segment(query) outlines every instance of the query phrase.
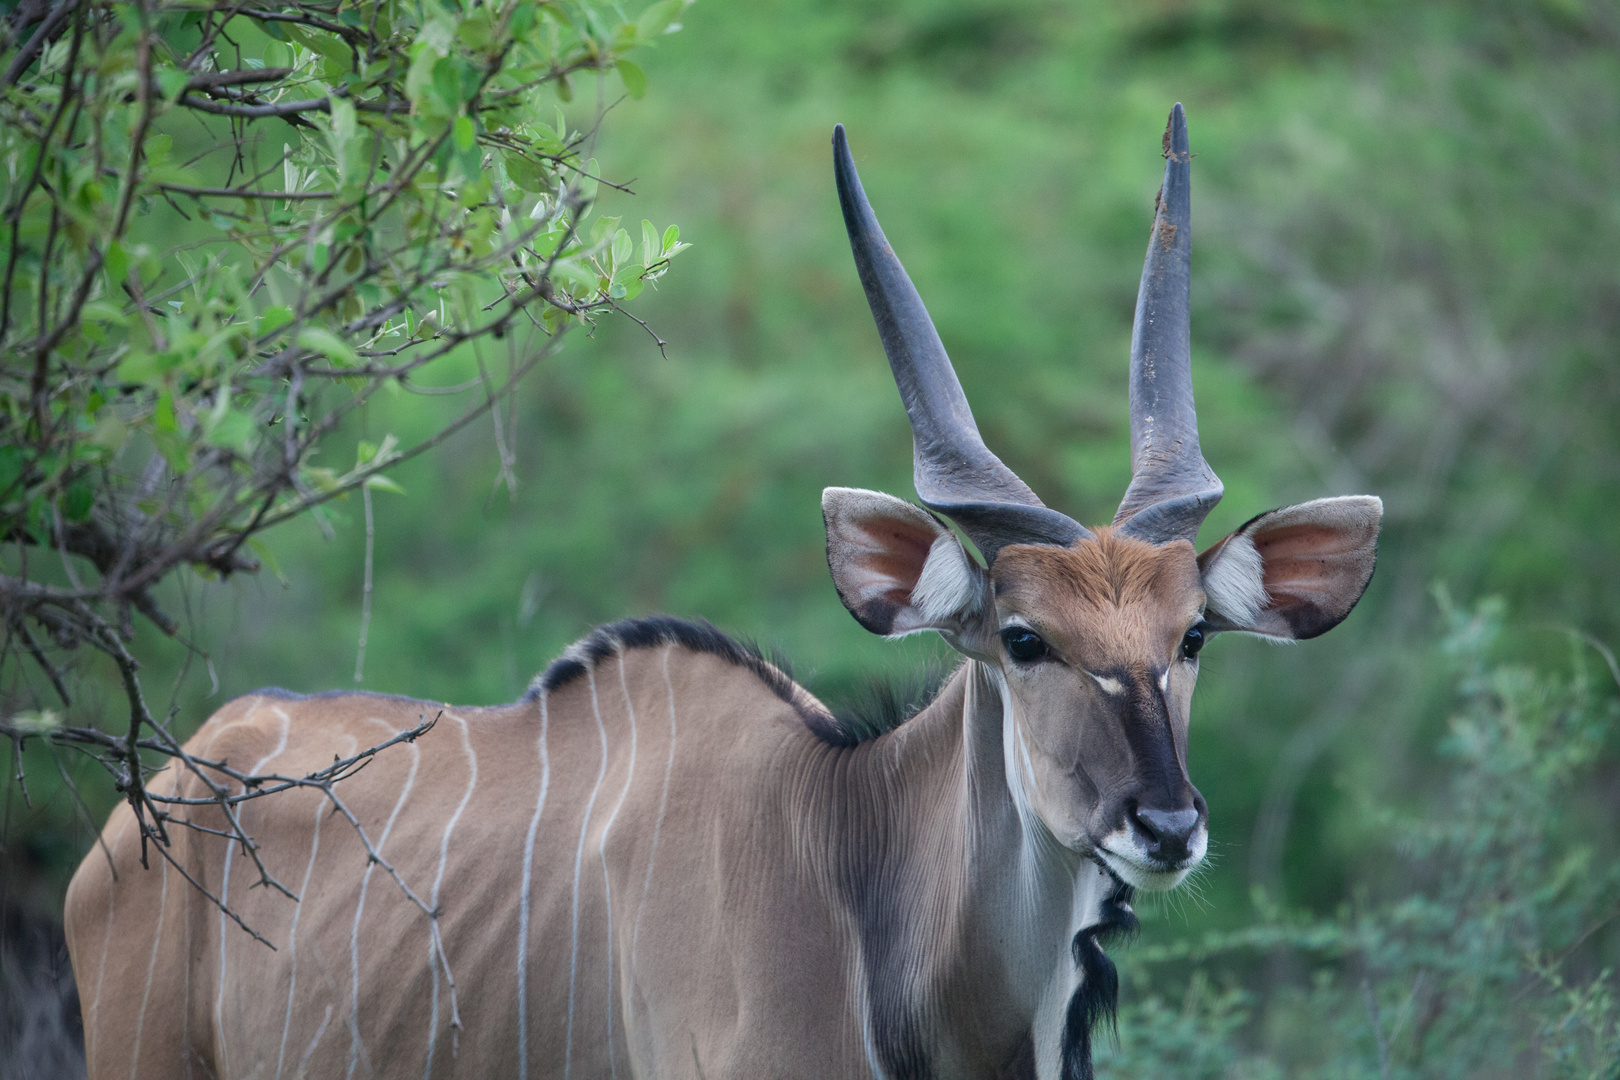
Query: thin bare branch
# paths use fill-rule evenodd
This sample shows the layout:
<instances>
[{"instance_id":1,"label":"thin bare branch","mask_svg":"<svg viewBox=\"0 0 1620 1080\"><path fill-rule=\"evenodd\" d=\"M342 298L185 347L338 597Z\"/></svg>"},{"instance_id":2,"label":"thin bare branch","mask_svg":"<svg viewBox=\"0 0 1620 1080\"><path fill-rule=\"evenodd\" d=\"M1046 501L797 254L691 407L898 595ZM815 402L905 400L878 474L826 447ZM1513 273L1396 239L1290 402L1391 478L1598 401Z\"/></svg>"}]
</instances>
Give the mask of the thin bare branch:
<instances>
[{"instance_id":1,"label":"thin bare branch","mask_svg":"<svg viewBox=\"0 0 1620 1080\"><path fill-rule=\"evenodd\" d=\"M330 112L330 97L258 105L232 104L203 98L188 92L179 97L178 105L217 115L244 118L288 118L311 112Z\"/></svg>"}]
</instances>

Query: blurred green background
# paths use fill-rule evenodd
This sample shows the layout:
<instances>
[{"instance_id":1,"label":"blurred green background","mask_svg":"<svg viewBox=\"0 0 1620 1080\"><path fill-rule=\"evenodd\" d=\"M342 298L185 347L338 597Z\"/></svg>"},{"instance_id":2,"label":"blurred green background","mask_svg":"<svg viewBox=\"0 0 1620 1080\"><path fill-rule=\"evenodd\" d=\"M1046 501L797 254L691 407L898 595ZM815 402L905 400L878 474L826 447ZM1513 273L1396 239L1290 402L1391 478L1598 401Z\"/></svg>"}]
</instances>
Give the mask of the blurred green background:
<instances>
[{"instance_id":1,"label":"blurred green background","mask_svg":"<svg viewBox=\"0 0 1620 1080\"><path fill-rule=\"evenodd\" d=\"M864 633L840 606L825 570L818 494L825 485L869 486L911 498L909 432L850 260L831 179L829 133L842 121L884 229L925 297L991 447L1050 503L1089 523L1107 522L1128 479L1126 368L1132 307L1162 162L1159 137L1171 102L1186 104L1194 152L1194 375L1205 453L1228 486L1202 543L1275 506L1329 494L1378 493L1388 510L1379 568L1365 601L1340 629L1294 649L1227 637L1207 649L1193 720L1191 774L1211 804L1213 864L1196 897L1144 905L1144 940L1161 944L1255 924L1270 904L1327 915L1399 876L1376 807L1445 814L1438 746L1453 708L1453 671L1439 660L1436 582L1460 599L1504 596L1508 630L1495 648L1533 666L1565 663L1569 628L1615 643L1620 631L1620 7L1605 1L1450 2L887 0L701 0L683 15L684 30L640 56L651 83L645 99L616 105L597 151L606 176L634 179L635 197L607 192L602 212L677 223L694 247L637 310L670 346L667 360L632 322L603 321L528 380L501 419L516 485L501 484L496 434L489 421L394 474L407 495L375 494L375 580L363 687L464 703L505 702L568 643L602 620L660 611L702 618L785 651L812 690L836 698L872 676L944 654L935 641L882 642ZM305 692L353 685L366 536L358 501L270 535L278 564L253 580L183 584L174 597L205 660L153 636L143 644L173 666L148 684L160 707L170 683L187 729L233 695L270 683ZM7 789L7 839L41 897L60 889L92 835L59 789L41 748L32 810ZM1605 860L1613 851L1620 796L1613 731L1568 795L1573 828ZM462 400L403 394L371 409L358 436L426 434ZM1584 943L1591 969L1620 960L1620 943L1603 931ZM89 782L98 824L112 794ZM1255 978L1289 978L1257 958Z\"/></svg>"}]
</instances>

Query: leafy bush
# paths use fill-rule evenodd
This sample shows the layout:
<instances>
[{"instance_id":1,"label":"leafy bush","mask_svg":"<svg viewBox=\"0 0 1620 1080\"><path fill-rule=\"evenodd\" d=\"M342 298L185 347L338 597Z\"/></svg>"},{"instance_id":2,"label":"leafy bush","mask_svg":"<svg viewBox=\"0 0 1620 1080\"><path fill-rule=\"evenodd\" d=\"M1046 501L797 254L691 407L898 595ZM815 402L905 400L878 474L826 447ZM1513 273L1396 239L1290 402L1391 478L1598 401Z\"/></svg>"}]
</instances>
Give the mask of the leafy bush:
<instances>
[{"instance_id":1,"label":"leafy bush","mask_svg":"<svg viewBox=\"0 0 1620 1080\"><path fill-rule=\"evenodd\" d=\"M608 102L607 76L638 97L647 80L627 54L670 31L686 0L659 0L634 19L595 1L349 0L252 6L184 0L25 0L8 12L0 39L0 157L9 173L0 226L0 355L0 538L8 543L0 578L9 737L15 745L37 734L102 748L121 789L141 799L141 745L172 753L177 741L148 710L131 646L135 612L173 636L178 624L155 603L153 588L181 566L211 577L258 568L256 534L355 489L391 488L382 470L431 448L494 405L567 331L631 300L683 249L676 227L629 230L591 210L600 179L591 151ZM87 644L114 661L130 704L127 735L65 728L47 705L72 701L62 656ZM408 446L390 437L336 446L348 420L380 391L469 393L474 400ZM583 127L568 118L577 78L593 78L598 100Z\"/></svg>"},{"instance_id":2,"label":"leafy bush","mask_svg":"<svg viewBox=\"0 0 1620 1080\"><path fill-rule=\"evenodd\" d=\"M1274 908L1264 925L1234 934L1212 935L1198 945L1138 949L1127 962L1142 978L1138 1000L1122 1009L1119 1044L1099 1054L1099 1076L1448 1078L1530 1077L1607 1080L1620 1076L1620 1005L1613 971L1592 969L1594 937L1620 912L1620 868L1578 831L1584 814L1571 803L1615 732L1620 709L1609 681L1620 684L1620 668L1607 648L1579 637L1569 673L1550 674L1488 659L1502 628L1502 603L1488 600L1469 613L1453 609L1441 594L1450 631L1440 651L1453 665L1460 706L1441 750L1450 767L1426 813L1412 818L1368 805L1363 812L1381 818L1405 888L1374 900L1364 895L1329 921L1292 918ZM1240 969L1255 951L1303 970L1305 977L1266 992L1220 980L1222 970ZM1179 997L1163 990L1172 978L1186 981ZM1594 671L1586 661L1594 650L1603 660Z\"/></svg>"}]
</instances>

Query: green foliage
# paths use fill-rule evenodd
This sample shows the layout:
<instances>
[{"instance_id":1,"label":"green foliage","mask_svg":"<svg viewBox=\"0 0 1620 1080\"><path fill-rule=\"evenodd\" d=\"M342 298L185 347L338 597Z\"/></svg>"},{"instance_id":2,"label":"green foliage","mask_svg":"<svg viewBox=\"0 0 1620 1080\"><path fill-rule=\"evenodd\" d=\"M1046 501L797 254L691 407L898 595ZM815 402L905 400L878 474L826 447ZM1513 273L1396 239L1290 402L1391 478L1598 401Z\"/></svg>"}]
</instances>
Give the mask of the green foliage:
<instances>
[{"instance_id":1,"label":"green foliage","mask_svg":"<svg viewBox=\"0 0 1620 1080\"><path fill-rule=\"evenodd\" d=\"M50 739L98 747L118 789L141 801L142 749L173 750L176 735L148 709L139 673L148 649L135 638L134 612L171 637L181 630L154 593L180 567L210 579L259 568L257 533L357 490L403 490L379 473L433 447L493 407L574 327L588 327L662 278L683 248L677 229L642 222L640 250L618 218L593 214L602 179L593 153L612 71L639 98L647 78L627 56L670 33L687 0L660 0L634 15L598 2L369 0L242 5L181 0L22 0L0 22L0 159L8 179L0 213L0 527L1 709L36 718L45 699L73 706L72 653L85 644L108 657L127 698L127 734L110 742L90 716L51 729ZM352 417L380 394L426 391L459 376L475 400L410 439L361 440L349 468ZM598 102L582 126L569 107L577 78L591 77ZM0 727L19 749L39 726L8 719ZM499 379L486 371L484 349L498 347L509 360Z\"/></svg>"},{"instance_id":2,"label":"green foliage","mask_svg":"<svg viewBox=\"0 0 1620 1080\"><path fill-rule=\"evenodd\" d=\"M834 697L875 670L921 664L936 644L876 642L848 618L826 577L818 492L829 483L909 493L909 434L852 268L830 180L829 131L842 120L883 226L927 300L990 445L1048 501L1089 524L1108 520L1128 477L1124 380L1131 312L1160 167L1158 139L1169 103L1185 102L1194 141L1194 374L1205 451L1228 487L1205 542L1269 507L1328 494L1379 493L1389 510L1372 590L1342 627L1292 650L1224 637L1205 650L1188 764L1212 811L1213 861L1194 898L1142 904L1142 938L1118 959L1131 988L1119 1075L1261 1075L1364 1074L1378 1063L1355 951L1325 938L1417 891L1440 918L1434 876L1392 850L1387 814L1439 822L1459 758L1438 753L1456 709L1453 674L1436 661L1429 582L1507 598L1520 668L1547 672L1562 662L1565 624L1620 641L1620 424L1620 260L1613 178L1620 173L1620 7L1613 2L1137 0L769 0L693 5L680 16L691 29L631 54L654 92L615 106L599 175L639 178L636 205L604 186L603 213L622 215L640 263L643 216L703 239L636 309L671 345L663 363L634 324L602 321L592 350L541 363L506 409L390 472L410 496L377 500L366 687L461 702L504 702L592 623L656 610L701 617L783 647L813 690ZM152 686L172 687L176 730L185 732L232 695L270 684L311 691L352 684L368 552L360 506L336 501L261 537L270 572L205 589L177 574L162 591L210 664L140 628ZM24 753L36 810L13 801L8 850L31 852L59 889L93 835L38 741ZM1605 1008L1601 970L1620 967L1620 942L1609 922L1561 965L1562 990L1520 974L1540 1021L1575 1031ZM386 390L350 416L322 465L347 474L354 442L411 444L438 432L447 400ZM1594 844L1592 874L1614 857L1613 741L1561 798L1562 829ZM1415 1028L1400 965L1371 979L1399 1069ZM120 688L69 671L71 725L121 716ZM1187 953L1153 961L1149 948L1190 949L1247 928L1253 945L1223 952L1196 983ZM483 387L477 357L457 351L433 385ZM1390 920L1380 933L1424 938L1440 931ZM192 228L157 200L153 229ZM508 359L489 345L488 374Z\"/></svg>"},{"instance_id":3,"label":"green foliage","mask_svg":"<svg viewBox=\"0 0 1620 1080\"><path fill-rule=\"evenodd\" d=\"M1188 982L1179 1007L1161 996L1163 980L1136 976L1144 996L1122 1008L1120 1043L1099 1055L1099 1075L1133 1076L1442 1078L1536 1077L1611 1080L1620 1072L1620 1007L1613 970L1593 968L1589 940L1619 912L1620 866L1589 832L1570 798L1598 766L1620 727L1620 669L1608 649L1578 640L1567 675L1491 660L1504 615L1501 601L1486 601L1471 611L1455 610L1441 593L1448 633L1438 651L1450 661L1459 702L1440 752L1447 765L1425 812L1416 816L1370 805L1364 809L1385 834L1385 851L1402 866L1385 895L1360 894L1333 919L1316 920L1271 909L1261 926L1167 947L1151 945L1126 954L1125 965L1174 965ZM1298 966L1299 976L1260 993L1230 981L1253 949ZM1587 661L1595 648L1601 660L1594 672Z\"/></svg>"},{"instance_id":4,"label":"green foliage","mask_svg":"<svg viewBox=\"0 0 1620 1080\"><path fill-rule=\"evenodd\" d=\"M190 4L84 2L42 11L19 7L8 26L0 153L12 176L0 237L6 268L0 300L0 346L11 359L0 405L7 454L0 466L0 533L47 544L67 526L134 513L188 537L176 560L229 571L246 530L287 518L362 478L308 465L319 439L380 386L403 380L469 341L539 328L548 336L642 290L684 245L649 242L634 260L630 234L606 217L581 230L599 180L583 151L595 139L546 102L548 89L567 102L576 74L622 67L640 95L646 80L623 55L668 31L681 0L656 3L637 20L618 21L606 6L513 0L496 6L380 1L254 9ZM108 474L132 472L154 450L173 479L136 494ZM149 585L168 566L141 573Z\"/></svg>"}]
</instances>

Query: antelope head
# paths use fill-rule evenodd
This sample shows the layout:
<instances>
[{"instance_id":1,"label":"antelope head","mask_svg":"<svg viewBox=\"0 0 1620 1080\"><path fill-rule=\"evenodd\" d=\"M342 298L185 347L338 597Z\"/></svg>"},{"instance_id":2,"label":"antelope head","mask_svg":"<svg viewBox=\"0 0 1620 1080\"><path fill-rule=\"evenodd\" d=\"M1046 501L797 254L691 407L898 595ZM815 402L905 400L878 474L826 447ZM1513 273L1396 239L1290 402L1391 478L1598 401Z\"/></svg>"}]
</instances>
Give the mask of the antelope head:
<instances>
[{"instance_id":1,"label":"antelope head","mask_svg":"<svg viewBox=\"0 0 1620 1080\"><path fill-rule=\"evenodd\" d=\"M842 601L865 628L890 637L932 629L987 670L1001 693L1003 763L1015 803L1066 850L1100 862L1122 881L1141 889L1171 889L1203 860L1207 847L1207 806L1188 776L1188 716L1202 646L1216 633L1238 631L1287 641L1315 637L1341 622L1360 598L1373 573L1382 502L1368 495L1323 499L1262 514L1199 554L1193 540L1224 488L1200 452L1190 374L1190 153L1183 109L1175 105L1164 138L1165 171L1139 289L1130 355L1131 481L1110 526L1090 529L1044 504L983 442L947 354L918 294L885 238L863 191L841 125L833 133L836 182L855 262L914 433L914 483L924 509L883 493L831 487L822 495L830 569ZM983 559L975 559L950 525L971 540Z\"/></svg>"}]
</instances>

